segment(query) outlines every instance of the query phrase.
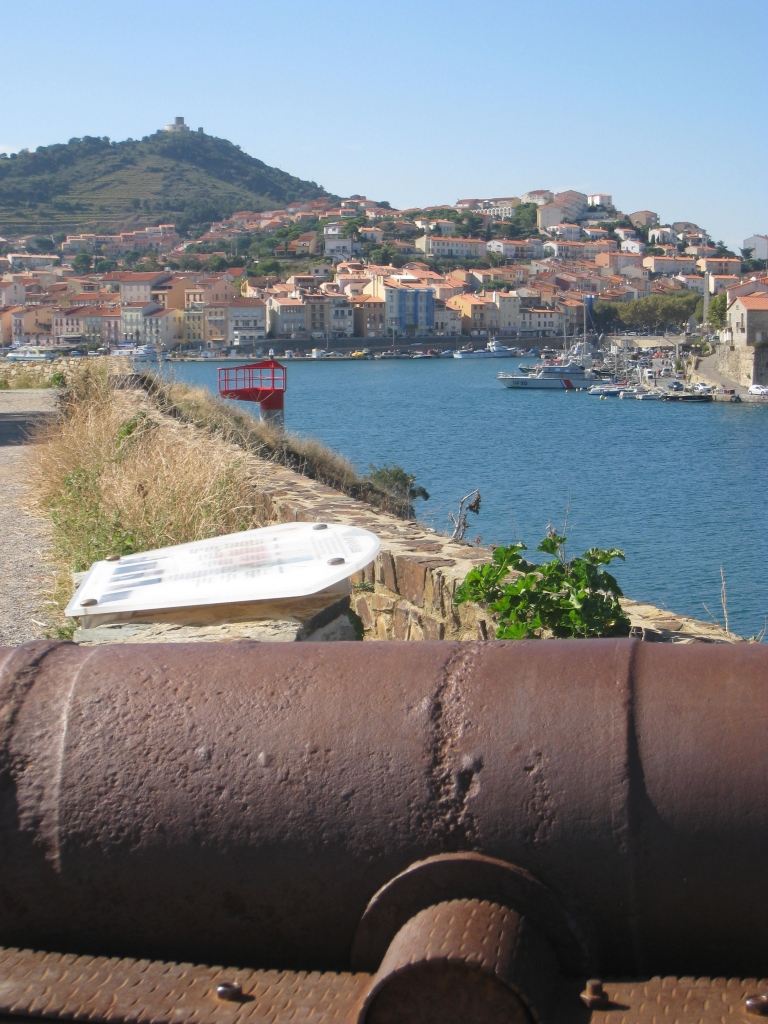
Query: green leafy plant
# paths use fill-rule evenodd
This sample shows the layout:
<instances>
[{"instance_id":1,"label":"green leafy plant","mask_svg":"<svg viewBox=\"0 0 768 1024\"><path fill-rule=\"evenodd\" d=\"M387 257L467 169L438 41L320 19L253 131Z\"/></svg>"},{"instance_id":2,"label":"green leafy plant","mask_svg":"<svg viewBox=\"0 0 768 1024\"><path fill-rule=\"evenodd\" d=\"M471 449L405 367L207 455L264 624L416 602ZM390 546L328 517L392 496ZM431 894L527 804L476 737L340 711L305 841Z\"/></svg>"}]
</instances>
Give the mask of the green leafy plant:
<instances>
[{"instance_id":1,"label":"green leafy plant","mask_svg":"<svg viewBox=\"0 0 768 1024\"><path fill-rule=\"evenodd\" d=\"M624 559L624 553L618 549L591 548L579 557L568 560L565 554L566 537L550 530L536 550L552 557L550 561L538 564L527 561L521 554L527 547L521 542L496 548L490 562L472 569L455 593L454 603L474 602L486 604L497 620L496 638L501 639L539 638L545 635L564 638L612 637L629 635L630 622L618 603L622 592L615 578L602 567L616 558Z\"/></svg>"}]
</instances>

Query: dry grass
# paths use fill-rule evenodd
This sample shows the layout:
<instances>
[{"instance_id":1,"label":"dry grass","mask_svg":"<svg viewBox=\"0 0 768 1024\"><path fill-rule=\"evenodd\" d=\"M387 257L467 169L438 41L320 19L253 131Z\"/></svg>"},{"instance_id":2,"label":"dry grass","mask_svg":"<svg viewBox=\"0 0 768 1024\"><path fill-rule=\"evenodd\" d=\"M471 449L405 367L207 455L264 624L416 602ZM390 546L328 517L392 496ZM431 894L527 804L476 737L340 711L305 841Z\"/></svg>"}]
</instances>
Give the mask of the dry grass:
<instances>
[{"instance_id":1,"label":"dry grass","mask_svg":"<svg viewBox=\"0 0 768 1024\"><path fill-rule=\"evenodd\" d=\"M55 602L62 608L71 594L71 573L88 568L92 562L112 554L126 554L258 527L266 522L256 480L239 452L216 436L158 418L137 407L136 395L111 388L103 371L77 374L64 401L61 419L40 427L34 438L32 481L38 507L52 518L59 575Z\"/></svg>"},{"instance_id":2,"label":"dry grass","mask_svg":"<svg viewBox=\"0 0 768 1024\"><path fill-rule=\"evenodd\" d=\"M160 410L184 422L192 424L224 439L263 459L276 462L354 498L368 502L376 507L406 519L413 518L413 509L410 503L377 487L368 479L359 476L354 467L346 458L330 449L318 440L285 431L275 430L213 395L205 389L162 380L152 373L143 373L140 379L142 385Z\"/></svg>"}]
</instances>

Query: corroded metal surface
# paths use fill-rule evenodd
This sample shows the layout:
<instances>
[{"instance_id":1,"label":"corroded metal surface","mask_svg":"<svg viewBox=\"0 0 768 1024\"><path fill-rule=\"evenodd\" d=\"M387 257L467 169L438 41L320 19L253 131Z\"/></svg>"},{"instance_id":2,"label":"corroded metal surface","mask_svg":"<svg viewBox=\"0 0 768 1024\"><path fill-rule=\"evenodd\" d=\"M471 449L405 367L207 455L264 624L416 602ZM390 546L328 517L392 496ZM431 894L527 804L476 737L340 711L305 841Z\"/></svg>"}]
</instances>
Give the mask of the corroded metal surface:
<instances>
[{"instance_id":1,"label":"corroded metal surface","mask_svg":"<svg viewBox=\"0 0 768 1024\"><path fill-rule=\"evenodd\" d=\"M423 908L397 887L395 905L377 916L370 901L420 861L429 861L426 878L457 854L479 854L531 880L560 911L576 963L568 963L546 914L540 928L570 975L763 974L768 958L768 729L768 651L761 645L682 647L622 641L492 642L488 643L143 645L83 649L47 641L0 653L0 943L171 960L246 962L265 969L348 970L357 932L365 920L367 948L385 951L401 924ZM500 901L489 874L473 874L441 897ZM507 906L534 919L525 890L511 888Z\"/></svg>"},{"instance_id":2,"label":"corroded metal surface","mask_svg":"<svg viewBox=\"0 0 768 1024\"><path fill-rule=\"evenodd\" d=\"M82 957L0 948L0 1020L24 1018L86 1020L99 1024L234 1024L247 1021L257 1024L296 1024L354 1024L372 980L371 975L259 971L156 962ZM748 979L655 977L646 981L603 982L609 1005L605 1009L588 1011L580 1002L576 983L563 993L559 1004L546 1019L554 1024L752 1024L759 1019L744 1012L747 997L768 993L768 980ZM245 998L241 1003L219 1000L215 990L222 980L239 980Z\"/></svg>"},{"instance_id":3,"label":"corroded metal surface","mask_svg":"<svg viewBox=\"0 0 768 1024\"><path fill-rule=\"evenodd\" d=\"M371 980L365 975L242 970L184 964L71 956L3 948L0 952L0 1012L16 1016L87 1020L109 1024L233 1024L244 1021L284 1024L300 1019L311 1024L353 1022L358 1004ZM242 986L243 998L239 1001L221 1000L216 994L218 985L235 980Z\"/></svg>"},{"instance_id":4,"label":"corroded metal surface","mask_svg":"<svg viewBox=\"0 0 768 1024\"><path fill-rule=\"evenodd\" d=\"M425 908L409 920L395 936L370 987L359 1016L359 1024L382 1024L415 1018L423 1021L461 1019L470 1024L475 1020L487 1024L498 1021L530 1024L530 1019L546 1020L559 988L559 972L553 951L524 917L506 907L480 900L453 900ZM456 1005L463 1002L460 1016Z\"/></svg>"}]
</instances>

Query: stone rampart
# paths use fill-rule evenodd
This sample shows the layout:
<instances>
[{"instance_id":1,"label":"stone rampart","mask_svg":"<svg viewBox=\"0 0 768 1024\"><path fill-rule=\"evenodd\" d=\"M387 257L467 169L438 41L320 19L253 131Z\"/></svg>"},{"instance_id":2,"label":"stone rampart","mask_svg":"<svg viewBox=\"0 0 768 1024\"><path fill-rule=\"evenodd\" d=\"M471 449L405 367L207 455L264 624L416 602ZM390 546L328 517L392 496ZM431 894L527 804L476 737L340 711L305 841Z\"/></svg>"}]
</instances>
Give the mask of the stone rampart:
<instances>
[{"instance_id":1,"label":"stone rampart","mask_svg":"<svg viewBox=\"0 0 768 1024\"><path fill-rule=\"evenodd\" d=\"M747 388L755 381L756 362L755 358L757 350L753 347L721 344L717 348L717 355L715 367L716 371L723 377Z\"/></svg>"}]
</instances>

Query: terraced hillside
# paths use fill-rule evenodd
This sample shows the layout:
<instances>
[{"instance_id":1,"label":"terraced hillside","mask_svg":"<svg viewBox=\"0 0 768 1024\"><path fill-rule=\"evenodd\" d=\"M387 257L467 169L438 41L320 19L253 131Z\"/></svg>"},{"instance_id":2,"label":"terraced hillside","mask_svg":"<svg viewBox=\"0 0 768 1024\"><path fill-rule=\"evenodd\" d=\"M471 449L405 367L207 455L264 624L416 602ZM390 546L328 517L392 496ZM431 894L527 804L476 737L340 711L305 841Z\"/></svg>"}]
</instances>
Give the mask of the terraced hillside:
<instances>
[{"instance_id":1,"label":"terraced hillside","mask_svg":"<svg viewBox=\"0 0 768 1024\"><path fill-rule=\"evenodd\" d=\"M239 209L267 209L326 195L325 190L253 158L228 141L197 132L171 133L161 131L140 141L111 142L108 138L88 137L0 158L0 235L7 236L25 232L98 231L108 233L169 221L184 229L224 217Z\"/></svg>"}]
</instances>

